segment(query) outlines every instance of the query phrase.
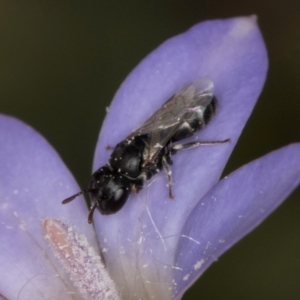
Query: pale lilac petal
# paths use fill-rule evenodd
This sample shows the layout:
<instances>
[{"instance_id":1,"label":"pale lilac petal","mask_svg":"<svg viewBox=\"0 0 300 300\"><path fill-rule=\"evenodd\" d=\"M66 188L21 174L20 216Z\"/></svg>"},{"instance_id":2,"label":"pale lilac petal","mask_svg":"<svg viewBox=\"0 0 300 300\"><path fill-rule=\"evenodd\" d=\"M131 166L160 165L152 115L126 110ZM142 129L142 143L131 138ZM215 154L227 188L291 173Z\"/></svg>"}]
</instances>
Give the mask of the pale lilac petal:
<instances>
[{"instance_id":1,"label":"pale lilac petal","mask_svg":"<svg viewBox=\"0 0 300 300\"><path fill-rule=\"evenodd\" d=\"M80 233L84 233L92 245L97 246L92 226L88 225L86 219L87 210L84 200L74 202L72 207L62 206L61 201L75 191L79 189L71 174L64 165L60 158L44 138L27 125L11 117L0 115L0 216L1 220L0 229L0 294L9 299L48 299L52 298L69 299L74 297L68 296L67 292L74 291L67 275L55 261L44 239L40 221L45 217L58 218L70 222L77 227Z\"/></svg>"},{"instance_id":2,"label":"pale lilac petal","mask_svg":"<svg viewBox=\"0 0 300 300\"><path fill-rule=\"evenodd\" d=\"M141 62L127 78L118 91L110 108L100 136L95 155L94 170L107 162L110 152L105 149L107 145L113 146L124 138L144 121L164 103L170 96L184 85L200 77L206 76L212 79L215 85L215 93L219 101L219 112L210 125L194 137L203 140L219 140L230 138L231 144L219 145L183 151L174 157L173 171L175 200L171 202L168 196L166 174L161 173L138 196L132 195L123 209L115 215L103 216L96 212L94 219L104 253L108 269L123 292L125 298L135 294L144 299L148 296L158 299L166 299L171 297L172 279L172 266L175 246L185 219L202 196L216 183L233 148L251 112L260 93L265 80L267 67L267 56L264 43L254 17L203 22L193 27L188 31L165 42Z\"/></svg>"},{"instance_id":3,"label":"pale lilac petal","mask_svg":"<svg viewBox=\"0 0 300 300\"><path fill-rule=\"evenodd\" d=\"M300 183L300 144L293 144L273 152L242 167L222 180L205 195L197 205L189 217L181 234L175 260L175 272L174 299L179 299L186 289L221 255L229 248L257 226L277 207L281 204Z\"/></svg>"}]
</instances>

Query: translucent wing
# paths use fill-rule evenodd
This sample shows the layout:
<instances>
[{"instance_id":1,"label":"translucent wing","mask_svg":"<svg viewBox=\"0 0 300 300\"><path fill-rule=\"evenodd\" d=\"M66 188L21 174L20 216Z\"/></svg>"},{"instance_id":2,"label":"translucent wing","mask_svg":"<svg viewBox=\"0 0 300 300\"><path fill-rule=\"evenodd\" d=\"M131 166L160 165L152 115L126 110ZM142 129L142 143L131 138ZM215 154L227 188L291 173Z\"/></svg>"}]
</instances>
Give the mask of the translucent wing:
<instances>
[{"instance_id":1,"label":"translucent wing","mask_svg":"<svg viewBox=\"0 0 300 300\"><path fill-rule=\"evenodd\" d=\"M153 162L161 150L170 140L176 131L183 125L185 121L193 117L193 114L204 112L205 108L209 105L213 97L213 82L206 78L201 78L186 86L173 95L170 99L147 120L137 129L126 138L129 139L137 135L148 134L150 138L148 148L147 155L144 159L146 164Z\"/></svg>"}]
</instances>

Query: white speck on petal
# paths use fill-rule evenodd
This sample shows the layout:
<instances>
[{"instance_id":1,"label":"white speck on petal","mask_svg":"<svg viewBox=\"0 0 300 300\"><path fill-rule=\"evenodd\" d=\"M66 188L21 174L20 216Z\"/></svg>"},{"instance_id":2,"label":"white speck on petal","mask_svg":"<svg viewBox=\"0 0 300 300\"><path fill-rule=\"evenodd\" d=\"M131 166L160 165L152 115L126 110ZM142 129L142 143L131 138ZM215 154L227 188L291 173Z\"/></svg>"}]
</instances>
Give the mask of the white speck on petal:
<instances>
[{"instance_id":1,"label":"white speck on petal","mask_svg":"<svg viewBox=\"0 0 300 300\"><path fill-rule=\"evenodd\" d=\"M0 209L3 210L7 209L8 207L8 203L6 202L4 202L0 204Z\"/></svg>"},{"instance_id":2,"label":"white speck on petal","mask_svg":"<svg viewBox=\"0 0 300 300\"><path fill-rule=\"evenodd\" d=\"M25 231L26 229L26 222L21 220L20 221L18 227L19 229Z\"/></svg>"},{"instance_id":3,"label":"white speck on petal","mask_svg":"<svg viewBox=\"0 0 300 300\"><path fill-rule=\"evenodd\" d=\"M201 268L205 261L203 260L205 259L201 259L201 260L196 262L196 264L194 264L194 269L195 271Z\"/></svg>"},{"instance_id":4,"label":"white speck on petal","mask_svg":"<svg viewBox=\"0 0 300 300\"><path fill-rule=\"evenodd\" d=\"M70 226L57 219L45 219L42 221L42 225L44 232L44 237L49 244L54 255L66 271L70 274L70 278L75 287L84 299L92 299L115 300L120 299L115 285L109 276L100 258L92 247L88 243L85 236L79 234Z\"/></svg>"},{"instance_id":5,"label":"white speck on petal","mask_svg":"<svg viewBox=\"0 0 300 300\"><path fill-rule=\"evenodd\" d=\"M191 274L186 274L183 278L184 281L188 280L188 279L190 275Z\"/></svg>"}]
</instances>

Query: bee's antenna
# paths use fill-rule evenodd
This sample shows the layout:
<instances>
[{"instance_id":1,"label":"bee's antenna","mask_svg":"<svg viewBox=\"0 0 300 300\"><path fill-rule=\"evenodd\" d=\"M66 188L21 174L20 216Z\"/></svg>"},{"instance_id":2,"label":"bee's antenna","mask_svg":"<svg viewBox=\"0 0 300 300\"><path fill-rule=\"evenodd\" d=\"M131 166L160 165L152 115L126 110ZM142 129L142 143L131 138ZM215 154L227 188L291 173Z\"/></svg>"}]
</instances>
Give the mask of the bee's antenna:
<instances>
[{"instance_id":1,"label":"bee's antenna","mask_svg":"<svg viewBox=\"0 0 300 300\"><path fill-rule=\"evenodd\" d=\"M76 194L63 200L62 203L62 204L66 204L72 201L76 198L84 193L91 192L95 191L95 189L85 189Z\"/></svg>"},{"instance_id":2,"label":"bee's antenna","mask_svg":"<svg viewBox=\"0 0 300 300\"><path fill-rule=\"evenodd\" d=\"M96 208L98 204L96 202L92 207L89 213L88 218L88 223L91 224L93 219L93 215Z\"/></svg>"}]
</instances>

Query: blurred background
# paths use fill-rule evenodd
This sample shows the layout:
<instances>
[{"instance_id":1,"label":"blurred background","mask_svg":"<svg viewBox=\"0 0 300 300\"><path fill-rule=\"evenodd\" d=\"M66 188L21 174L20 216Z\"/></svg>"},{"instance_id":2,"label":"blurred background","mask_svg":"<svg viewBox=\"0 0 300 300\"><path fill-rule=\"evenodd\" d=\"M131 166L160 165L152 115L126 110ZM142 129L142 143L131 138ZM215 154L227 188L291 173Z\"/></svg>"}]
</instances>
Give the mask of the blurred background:
<instances>
[{"instance_id":1,"label":"blurred background","mask_svg":"<svg viewBox=\"0 0 300 300\"><path fill-rule=\"evenodd\" d=\"M90 175L94 149L105 111L119 86L129 72L152 50L168 38L183 32L196 23L204 20L254 14L258 15L259 24L269 52L270 67L267 82L256 107L225 170L226 174L242 165L275 149L300 139L300 0L241 1L237 0L221 1L214 0L98 1L0 1L0 112L18 117L36 129L54 146L73 173L81 186L85 187ZM184 299L267 299L300 299L300 189L298 189L282 206L258 228L221 257L186 294Z\"/></svg>"}]
</instances>

